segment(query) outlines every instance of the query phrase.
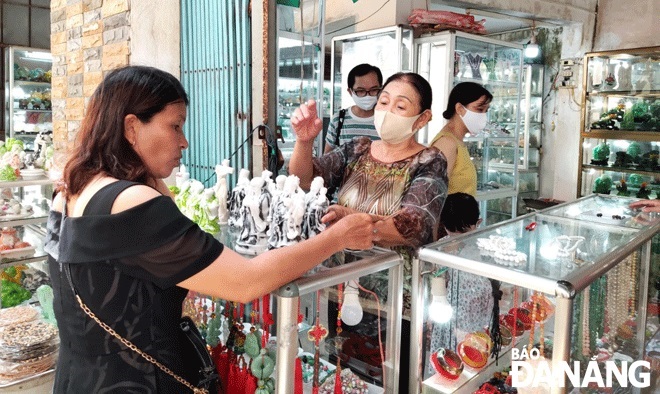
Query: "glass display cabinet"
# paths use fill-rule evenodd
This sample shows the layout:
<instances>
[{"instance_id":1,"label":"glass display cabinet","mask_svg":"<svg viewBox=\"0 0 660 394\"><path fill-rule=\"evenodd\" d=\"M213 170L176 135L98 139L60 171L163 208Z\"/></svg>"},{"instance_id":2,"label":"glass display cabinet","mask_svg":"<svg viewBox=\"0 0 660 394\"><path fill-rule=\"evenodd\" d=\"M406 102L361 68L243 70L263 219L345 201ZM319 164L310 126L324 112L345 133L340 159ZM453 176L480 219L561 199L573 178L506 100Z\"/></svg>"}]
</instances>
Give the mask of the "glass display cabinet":
<instances>
[{"instance_id":1,"label":"glass display cabinet","mask_svg":"<svg viewBox=\"0 0 660 394\"><path fill-rule=\"evenodd\" d=\"M522 129L519 135L519 156L520 160L518 170L518 214L523 214L527 211L522 203L524 198L539 198L539 180L541 157L542 130L543 126L542 108L544 73L544 66L540 64L525 64L523 75L523 97L520 104L521 112L521 125Z\"/></svg>"},{"instance_id":2,"label":"glass display cabinet","mask_svg":"<svg viewBox=\"0 0 660 394\"><path fill-rule=\"evenodd\" d=\"M593 193L613 194L643 198L660 198L660 166L658 162L660 147L660 99L660 46L645 48L589 53L585 56L582 106L583 110L580 140L578 183L577 196Z\"/></svg>"},{"instance_id":3,"label":"glass display cabinet","mask_svg":"<svg viewBox=\"0 0 660 394\"><path fill-rule=\"evenodd\" d=\"M263 342L269 358L275 362L273 368L263 380L268 382L270 392L293 393L296 382L296 364L300 363L302 370L302 388L304 393L314 393L314 375L318 376L318 390L322 393L334 392L335 373L339 366L341 379L355 382L355 392L367 393L387 393L398 392L401 318L402 314L403 268L402 261L397 252L376 248L368 251L346 251L338 253L300 278L288 284L259 300L245 305L215 299L199 294L191 294L184 304L184 313L193 318L213 350L214 357L218 357L217 351L239 366L244 358L249 365L251 356L247 338L255 327ZM224 229L219 238L225 245L232 246L235 236ZM267 325L266 319L258 318L272 312L272 321Z\"/></svg>"},{"instance_id":4,"label":"glass display cabinet","mask_svg":"<svg viewBox=\"0 0 660 394\"><path fill-rule=\"evenodd\" d=\"M0 327L6 326L11 321L22 314L29 316L22 320L14 320L14 327L19 321L40 320L42 316L47 321L54 323L54 316L49 314L52 309L52 295L49 299L47 289L41 285L51 285L46 262L47 255L43 249L43 243L46 233L46 223L50 207L50 197L53 191L52 182L44 176L37 179L9 181L0 181L0 279L2 318L0 318ZM16 392L28 390L40 390L51 391L54 377L54 365L55 361L52 357L52 347L49 354L38 352L34 355L20 358L27 368L20 368L21 363L14 362L11 355L15 350L5 348L3 343L0 347L2 354L2 373L0 377L0 392ZM42 362L34 363L35 359L42 359Z\"/></svg>"},{"instance_id":5,"label":"glass display cabinet","mask_svg":"<svg viewBox=\"0 0 660 394\"><path fill-rule=\"evenodd\" d=\"M318 102L321 116L326 116L330 109L330 88L328 83L323 81L323 76L319 68L324 56L317 54L318 38L306 36L303 47L299 34L280 31L278 39L278 51L279 75L277 80L278 98L278 125L281 129L282 137L279 146L286 163L282 171L288 167L288 161L291 155L295 141L295 136L291 128L290 119L293 112L303 102L312 99Z\"/></svg>"},{"instance_id":6,"label":"glass display cabinet","mask_svg":"<svg viewBox=\"0 0 660 394\"><path fill-rule=\"evenodd\" d=\"M331 49L331 111L330 116L343 108L353 105L351 97L346 90L348 86L348 74L353 67L363 63L368 63L380 68L383 76L383 81L396 72L412 72L413 58L413 30L404 26L393 26L374 30L333 37Z\"/></svg>"},{"instance_id":7,"label":"glass display cabinet","mask_svg":"<svg viewBox=\"0 0 660 394\"><path fill-rule=\"evenodd\" d=\"M659 277L652 277L651 238L660 231L660 215L628 210L629 199L592 195L571 203L567 203L469 233L439 241L422 248L413 267L413 301L410 375L419 377L410 381L409 393L439 393L488 391L488 385L513 385L513 376L523 383L527 378L510 369L513 356L525 350L531 354L533 349L537 356L530 360L528 373L537 373L544 368L559 370L566 361L579 361L582 374L595 359L602 377L607 363L640 360L658 329L657 316L647 315L649 287ZM543 392L566 393L572 390L573 381L560 374L558 382L539 389ZM498 362L489 356L493 351L494 339L501 345ZM494 309L493 293L502 298ZM647 387L658 387L656 381L649 381ZM500 335L491 337L490 333L498 331ZM614 390L621 383L615 379Z\"/></svg>"},{"instance_id":8,"label":"glass display cabinet","mask_svg":"<svg viewBox=\"0 0 660 394\"><path fill-rule=\"evenodd\" d=\"M461 32L448 31L421 36L415 39L415 70L430 82L434 93L432 111L435 115L426 127L418 132L418 141L428 144L447 122L441 115L446 108L449 93L457 83L469 81L484 85L494 96L488 113L489 121L484 137L467 137L465 141L477 170L477 197L485 224L492 224L502 219L516 216L519 158L519 132L521 125L521 101L524 97L522 90L522 46L515 44ZM512 200L511 204L493 203L499 210L489 215L489 199ZM523 149L522 153L528 157L530 153ZM499 211L505 206L509 212Z\"/></svg>"},{"instance_id":9,"label":"glass display cabinet","mask_svg":"<svg viewBox=\"0 0 660 394\"><path fill-rule=\"evenodd\" d=\"M27 150L35 150L34 140L38 133L52 131L52 112L51 93L52 57L49 51L31 48L9 46L6 51L5 68L5 94L6 116L5 123L8 133L7 137L15 138L23 141Z\"/></svg>"},{"instance_id":10,"label":"glass display cabinet","mask_svg":"<svg viewBox=\"0 0 660 394\"><path fill-rule=\"evenodd\" d=\"M317 350L322 363L328 366L328 370L336 370L337 364L345 371L350 369L364 384L369 393L386 393L399 392L398 385L401 317L403 282L403 267L399 255L390 251L374 249L370 251L342 253L340 265L297 280L276 291L277 307L277 347L276 392L294 393L294 382L295 358L304 355L311 359ZM359 281L360 291L358 308L363 310L353 313L346 308L353 279ZM328 334L320 347L312 340L318 327L317 322L328 329ZM340 316L338 313L338 285L348 283L343 289L344 297ZM304 392L312 392L313 385L304 379ZM333 388L334 377L330 382L324 382L325 386ZM299 316L304 309L303 323L298 324ZM384 352L382 363L379 349ZM322 311L317 315L316 311L319 306ZM314 315L321 317L315 322ZM342 324L337 326L341 316ZM371 297L366 294L373 291Z\"/></svg>"}]
</instances>

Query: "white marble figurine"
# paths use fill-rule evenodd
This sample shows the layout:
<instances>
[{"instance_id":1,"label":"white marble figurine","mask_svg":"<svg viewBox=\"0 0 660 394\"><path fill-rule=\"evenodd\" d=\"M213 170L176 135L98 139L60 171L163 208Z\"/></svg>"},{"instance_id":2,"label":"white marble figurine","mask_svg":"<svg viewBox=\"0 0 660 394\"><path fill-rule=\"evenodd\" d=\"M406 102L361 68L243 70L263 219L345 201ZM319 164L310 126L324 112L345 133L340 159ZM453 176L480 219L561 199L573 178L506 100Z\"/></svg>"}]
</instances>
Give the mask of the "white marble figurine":
<instances>
[{"instance_id":1,"label":"white marble figurine","mask_svg":"<svg viewBox=\"0 0 660 394\"><path fill-rule=\"evenodd\" d=\"M218 201L218 222L222 225L227 224L229 219L228 202L229 195L228 190L227 175L234 173L234 168L229 166L229 160L223 160L221 165L216 165L215 170L217 181L214 189L216 197Z\"/></svg>"},{"instance_id":2,"label":"white marble figurine","mask_svg":"<svg viewBox=\"0 0 660 394\"><path fill-rule=\"evenodd\" d=\"M266 233L270 224L267 221L268 207L265 200L267 197L262 193L264 186L264 180L260 177L256 177L251 180L242 203L241 214L243 226L236 244L236 251L243 254L256 255L265 250L267 246Z\"/></svg>"},{"instance_id":3,"label":"white marble figurine","mask_svg":"<svg viewBox=\"0 0 660 394\"><path fill-rule=\"evenodd\" d=\"M243 200L245 197L246 189L249 184L249 170L245 169L240 169L238 177L237 184L232 190L229 202L229 216L228 223L231 230L238 232L240 232L243 226L241 216L241 209Z\"/></svg>"},{"instance_id":4,"label":"white marble figurine","mask_svg":"<svg viewBox=\"0 0 660 394\"><path fill-rule=\"evenodd\" d=\"M285 177L284 179L278 176L277 181L277 185L283 184L282 190L275 195L272 201L270 212L270 219L271 227L269 235L268 244L268 249L275 249L287 245L286 233L288 224L289 212L295 194L299 184L299 179L294 176Z\"/></svg>"},{"instance_id":5,"label":"white marble figurine","mask_svg":"<svg viewBox=\"0 0 660 394\"><path fill-rule=\"evenodd\" d=\"M327 192L327 188L321 187L314 198L309 201L306 208L303 224L303 237L307 239L311 238L323 231L325 229L326 225L320 221L325 214L329 205L329 201L326 195Z\"/></svg>"}]
</instances>

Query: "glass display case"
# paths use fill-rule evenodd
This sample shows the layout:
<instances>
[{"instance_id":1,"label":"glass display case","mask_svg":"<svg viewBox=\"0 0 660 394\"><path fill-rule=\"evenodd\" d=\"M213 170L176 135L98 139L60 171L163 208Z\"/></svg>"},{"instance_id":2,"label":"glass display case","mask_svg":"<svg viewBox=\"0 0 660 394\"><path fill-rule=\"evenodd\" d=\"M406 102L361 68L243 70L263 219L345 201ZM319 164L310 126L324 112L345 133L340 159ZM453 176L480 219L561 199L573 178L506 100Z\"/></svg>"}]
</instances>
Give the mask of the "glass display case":
<instances>
[{"instance_id":1,"label":"glass display case","mask_svg":"<svg viewBox=\"0 0 660 394\"><path fill-rule=\"evenodd\" d=\"M523 199L528 198L534 199L539 197L539 179L541 159L541 151L543 120L542 113L543 99L544 65L540 64L525 64L523 75L523 97L520 104L521 112L521 125L522 129L519 135L519 156L520 160L518 170L518 214L523 214L527 212Z\"/></svg>"},{"instance_id":2,"label":"glass display case","mask_svg":"<svg viewBox=\"0 0 660 394\"><path fill-rule=\"evenodd\" d=\"M513 376L524 382L517 370L509 370L517 354L534 349L538 357L527 359L530 372L537 373L543 368L558 370L568 361L578 361L581 369L597 367L605 377L606 361L616 362L640 360L645 347L657 329L657 316L648 316L648 284L658 279L651 277L651 239L660 229L660 215L628 210L629 199L591 195L571 203L567 203L469 233L443 240L422 248L413 266L413 276L420 279L413 282L413 309L410 374L419 378L410 384L409 393L476 392L486 382L491 385L512 385ZM542 392L567 393L575 382L560 374L557 384L548 385ZM498 361L492 358L494 339L501 345ZM494 309L493 293L501 298ZM598 365L588 365L593 358ZM646 386L658 387L655 381Z\"/></svg>"},{"instance_id":3,"label":"glass display case","mask_svg":"<svg viewBox=\"0 0 660 394\"><path fill-rule=\"evenodd\" d=\"M343 371L351 370L358 379L366 383L364 393L387 393L398 392L400 338L403 284L403 266L399 255L391 251L375 249L370 251L341 253L339 257L340 265L297 280L276 291L277 307L277 347L276 392L294 393L294 382L295 358L306 354L310 359L317 352L322 364L335 371L338 364ZM349 291L354 280L358 281L361 294L356 298L357 314L347 308ZM327 329L327 335L319 346L314 336L319 326ZM334 377L323 383L331 389L323 392L334 392ZM304 380L304 392L312 392L312 385ZM338 309L338 295L344 293L342 309ZM298 324L299 315L305 310L302 324ZM341 290L337 289L344 281L348 284Z\"/></svg>"},{"instance_id":4,"label":"glass display case","mask_svg":"<svg viewBox=\"0 0 660 394\"><path fill-rule=\"evenodd\" d=\"M54 316L47 311L52 311L52 297L47 297L48 289L45 285L51 285L46 262L47 256L43 248L43 243L46 233L46 223L50 207L50 197L53 191L53 182L43 176L38 179L0 182L0 293L0 307L2 311L0 321L0 331L9 324L16 328L20 322L26 322L44 320L54 324ZM3 343L0 347L2 355L2 372L0 376L0 392L13 392L35 390L34 392L47 392L51 390L54 377L54 365L55 361L52 357L52 346L49 354L39 351L31 356L21 356L19 363L11 355L14 350Z\"/></svg>"},{"instance_id":5,"label":"glass display case","mask_svg":"<svg viewBox=\"0 0 660 394\"><path fill-rule=\"evenodd\" d=\"M6 50L5 69L5 96L6 116L5 123L8 133L7 137L15 138L23 141L27 150L35 150L34 141L38 133L52 131L52 112L51 93L52 57L49 51L31 48L9 46Z\"/></svg>"},{"instance_id":6,"label":"glass display case","mask_svg":"<svg viewBox=\"0 0 660 394\"><path fill-rule=\"evenodd\" d=\"M353 67L363 63L368 63L380 68L384 81L393 74L400 71L407 72L412 71L413 59L413 30L403 26L394 26L385 28L338 36L332 38L331 55L331 115L342 109L354 104L347 90L348 84L348 74Z\"/></svg>"},{"instance_id":7,"label":"glass display case","mask_svg":"<svg viewBox=\"0 0 660 394\"><path fill-rule=\"evenodd\" d=\"M260 300L244 305L215 299L199 294L191 294L184 304L184 313L192 317L210 345L240 365L240 358L250 361L251 356L246 339L244 348L236 338L247 338L254 326L266 345L267 354L274 362L272 373L268 372L274 392L293 393L296 383L295 374L297 362L302 366L302 393L314 393L314 375L318 376L319 393L334 393L335 372L339 366L341 378L355 381L354 392L369 393L386 393L399 392L398 387L401 318L402 314L403 269L402 260L396 252L377 248L368 251L346 251L338 253L300 278L286 285ZM226 245L232 246L236 236L224 227L219 239ZM260 317L272 313L271 323Z\"/></svg>"},{"instance_id":8,"label":"glass display case","mask_svg":"<svg viewBox=\"0 0 660 394\"><path fill-rule=\"evenodd\" d=\"M529 158L531 154L529 150L519 148L519 134L523 137L523 141L530 139L519 133L521 123L521 101L524 97L522 89L522 45L497 40L461 32L448 31L421 36L415 39L416 62L415 70L429 81L434 92L432 111L435 115L426 127L418 132L418 140L422 143L429 143L447 122L441 115L446 108L448 96L452 88L460 82L475 82L483 85L494 95L488 112L489 122L483 137L467 137L465 141L477 170L477 196L485 224L493 224L487 218L510 218L516 216L519 158L521 154ZM512 199L507 215L491 215L487 214L490 199Z\"/></svg>"},{"instance_id":9,"label":"glass display case","mask_svg":"<svg viewBox=\"0 0 660 394\"><path fill-rule=\"evenodd\" d=\"M277 81L278 99L278 125L281 129L282 139L279 145L286 163L288 163L295 141L295 137L290 124L290 117L295 109L303 102L312 99L316 100L319 105L320 116L327 116L330 110L330 87L328 82L324 82L320 64L323 60L323 54L319 54L317 49L319 38L306 35L303 43L299 34L281 31L278 34L278 55L279 73ZM283 171L289 165L285 164Z\"/></svg>"},{"instance_id":10,"label":"glass display case","mask_svg":"<svg viewBox=\"0 0 660 394\"><path fill-rule=\"evenodd\" d=\"M643 48L593 53L585 55L582 108L582 126L580 137L578 184L577 196L593 193L613 194L643 198L660 198L660 166L658 162L660 147L660 55L660 47Z\"/></svg>"}]
</instances>

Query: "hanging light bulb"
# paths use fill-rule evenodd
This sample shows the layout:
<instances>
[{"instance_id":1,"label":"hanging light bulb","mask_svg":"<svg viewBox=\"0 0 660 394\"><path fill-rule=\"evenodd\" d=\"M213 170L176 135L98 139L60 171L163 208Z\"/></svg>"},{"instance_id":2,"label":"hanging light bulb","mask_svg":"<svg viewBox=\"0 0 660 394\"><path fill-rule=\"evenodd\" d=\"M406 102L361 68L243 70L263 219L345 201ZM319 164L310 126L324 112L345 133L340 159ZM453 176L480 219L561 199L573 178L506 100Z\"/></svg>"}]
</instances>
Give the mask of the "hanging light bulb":
<instances>
[{"instance_id":1,"label":"hanging light bulb","mask_svg":"<svg viewBox=\"0 0 660 394\"><path fill-rule=\"evenodd\" d=\"M539 55L540 51L540 48L538 44L537 44L535 32L535 25L533 21L532 26L530 42L525 46L524 55L526 58L530 58L531 59L535 58Z\"/></svg>"},{"instance_id":2,"label":"hanging light bulb","mask_svg":"<svg viewBox=\"0 0 660 394\"><path fill-rule=\"evenodd\" d=\"M431 286L432 302L429 308L429 317L436 322L441 324L449 322L453 315L453 309L447 299L447 292L444 275L431 278Z\"/></svg>"},{"instance_id":3,"label":"hanging light bulb","mask_svg":"<svg viewBox=\"0 0 660 394\"><path fill-rule=\"evenodd\" d=\"M362 320L363 314L363 310L359 301L358 295L359 295L357 280L352 280L348 282L344 291L344 298L341 310L341 319L346 325L353 326L357 325Z\"/></svg>"}]
</instances>

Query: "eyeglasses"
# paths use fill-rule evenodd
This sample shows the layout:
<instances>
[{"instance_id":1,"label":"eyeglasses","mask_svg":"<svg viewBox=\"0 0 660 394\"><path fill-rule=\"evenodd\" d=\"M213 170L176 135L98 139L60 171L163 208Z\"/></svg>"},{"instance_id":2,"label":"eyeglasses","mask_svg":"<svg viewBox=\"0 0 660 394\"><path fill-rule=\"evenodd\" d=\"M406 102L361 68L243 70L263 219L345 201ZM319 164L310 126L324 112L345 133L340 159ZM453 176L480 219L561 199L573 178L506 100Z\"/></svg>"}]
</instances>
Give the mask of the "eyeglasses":
<instances>
[{"instance_id":1,"label":"eyeglasses","mask_svg":"<svg viewBox=\"0 0 660 394\"><path fill-rule=\"evenodd\" d=\"M382 88L378 87L380 88L373 88L369 90L361 89L353 90L354 93L359 97L365 97L368 93L368 95L373 97L378 95L382 89Z\"/></svg>"}]
</instances>

